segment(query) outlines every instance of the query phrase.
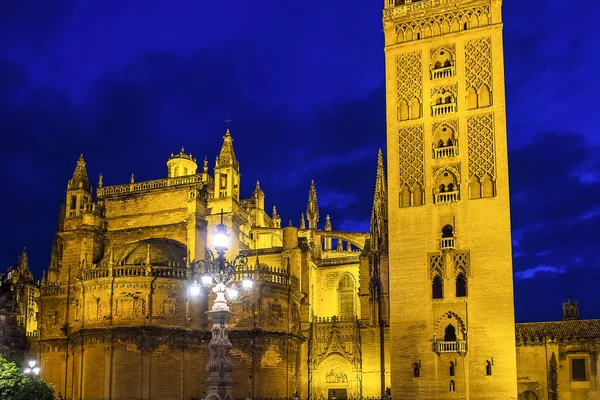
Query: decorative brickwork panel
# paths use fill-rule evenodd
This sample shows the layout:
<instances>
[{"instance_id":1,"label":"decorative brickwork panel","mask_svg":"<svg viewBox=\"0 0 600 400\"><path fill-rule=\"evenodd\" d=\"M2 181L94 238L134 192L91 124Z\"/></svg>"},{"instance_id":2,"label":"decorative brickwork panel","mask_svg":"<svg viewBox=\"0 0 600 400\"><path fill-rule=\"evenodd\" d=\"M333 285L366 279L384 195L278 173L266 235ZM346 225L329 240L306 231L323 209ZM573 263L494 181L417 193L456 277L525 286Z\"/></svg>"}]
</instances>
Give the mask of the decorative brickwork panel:
<instances>
[{"instance_id":1,"label":"decorative brickwork panel","mask_svg":"<svg viewBox=\"0 0 600 400\"><path fill-rule=\"evenodd\" d=\"M399 55L396 59L397 81L397 90L398 102L404 100L408 104L415 99L417 99L419 103L422 103L422 70L421 51L416 51Z\"/></svg>"},{"instance_id":2,"label":"decorative brickwork panel","mask_svg":"<svg viewBox=\"0 0 600 400\"><path fill-rule=\"evenodd\" d=\"M491 179L495 179L496 174L495 163L494 138L494 128L493 113L480 115L467 118L468 151L469 173L469 178L476 178L480 180L488 174Z\"/></svg>"},{"instance_id":3,"label":"decorative brickwork panel","mask_svg":"<svg viewBox=\"0 0 600 400\"><path fill-rule=\"evenodd\" d=\"M465 23L470 28L488 25L491 17L489 5L481 5L481 6L466 8L458 10L445 12L437 15L421 18L414 19L396 24L396 33L397 43L406 42L428 37L437 36L448 33L464 30Z\"/></svg>"},{"instance_id":4,"label":"decorative brickwork panel","mask_svg":"<svg viewBox=\"0 0 600 400\"><path fill-rule=\"evenodd\" d=\"M469 275L469 255L468 251L456 251L454 254L454 268L455 274L462 272L467 276Z\"/></svg>"},{"instance_id":5,"label":"decorative brickwork panel","mask_svg":"<svg viewBox=\"0 0 600 400\"><path fill-rule=\"evenodd\" d=\"M443 262L442 257L439 253L437 254L433 254L429 256L430 277L431 275L432 279L436 274L443 275Z\"/></svg>"},{"instance_id":6,"label":"decorative brickwork panel","mask_svg":"<svg viewBox=\"0 0 600 400\"><path fill-rule=\"evenodd\" d=\"M410 189L417 184L424 188L424 155L423 128L422 124L413 126L406 127L399 130L399 144L400 176L400 186L406 186Z\"/></svg>"},{"instance_id":7,"label":"decorative brickwork panel","mask_svg":"<svg viewBox=\"0 0 600 400\"><path fill-rule=\"evenodd\" d=\"M467 42L465 46L465 66L466 88L467 90L473 88L477 93L485 84L490 92L492 90L492 74L491 51L491 37L480 39Z\"/></svg>"}]
</instances>

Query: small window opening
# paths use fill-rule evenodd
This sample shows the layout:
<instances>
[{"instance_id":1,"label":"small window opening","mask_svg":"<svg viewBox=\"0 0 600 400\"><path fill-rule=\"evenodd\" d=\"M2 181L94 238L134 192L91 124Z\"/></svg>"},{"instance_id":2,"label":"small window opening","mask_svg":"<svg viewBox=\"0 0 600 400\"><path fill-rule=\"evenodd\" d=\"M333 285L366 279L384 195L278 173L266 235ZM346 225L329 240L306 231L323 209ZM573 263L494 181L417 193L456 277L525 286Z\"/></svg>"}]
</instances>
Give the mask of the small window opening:
<instances>
[{"instance_id":1,"label":"small window opening","mask_svg":"<svg viewBox=\"0 0 600 400\"><path fill-rule=\"evenodd\" d=\"M449 376L455 376L455 366L454 362L451 361L449 365Z\"/></svg>"},{"instance_id":2,"label":"small window opening","mask_svg":"<svg viewBox=\"0 0 600 400\"><path fill-rule=\"evenodd\" d=\"M582 358L572 358L571 361L572 381L587 381L586 366L586 359Z\"/></svg>"},{"instance_id":3,"label":"small window opening","mask_svg":"<svg viewBox=\"0 0 600 400\"><path fill-rule=\"evenodd\" d=\"M417 40L421 39L421 34L419 33L417 33Z\"/></svg>"},{"instance_id":4,"label":"small window opening","mask_svg":"<svg viewBox=\"0 0 600 400\"><path fill-rule=\"evenodd\" d=\"M451 392L455 392L455 384L454 380L450 380L449 387L449 391Z\"/></svg>"},{"instance_id":5,"label":"small window opening","mask_svg":"<svg viewBox=\"0 0 600 400\"><path fill-rule=\"evenodd\" d=\"M464 275L461 271L456 278L456 297L466 297L467 295L467 284L465 275Z\"/></svg>"},{"instance_id":6,"label":"small window opening","mask_svg":"<svg viewBox=\"0 0 600 400\"><path fill-rule=\"evenodd\" d=\"M76 196L73 195L71 196L70 209L73 210L76 208Z\"/></svg>"},{"instance_id":7,"label":"small window opening","mask_svg":"<svg viewBox=\"0 0 600 400\"><path fill-rule=\"evenodd\" d=\"M443 298L443 282L440 276L436 275L433 280L432 285L432 298L435 299L439 299Z\"/></svg>"},{"instance_id":8,"label":"small window opening","mask_svg":"<svg viewBox=\"0 0 600 400\"><path fill-rule=\"evenodd\" d=\"M442 229L442 238L449 238L453 237L453 227L450 225L445 225Z\"/></svg>"},{"instance_id":9,"label":"small window opening","mask_svg":"<svg viewBox=\"0 0 600 400\"><path fill-rule=\"evenodd\" d=\"M465 22L463 26L463 29L466 30L468 29L468 26L466 22Z\"/></svg>"},{"instance_id":10,"label":"small window opening","mask_svg":"<svg viewBox=\"0 0 600 400\"><path fill-rule=\"evenodd\" d=\"M420 368L419 363L415 362L413 365L413 377L417 377L416 378L420 377Z\"/></svg>"},{"instance_id":11,"label":"small window opening","mask_svg":"<svg viewBox=\"0 0 600 400\"><path fill-rule=\"evenodd\" d=\"M492 365L490 361L488 359L486 362L486 376L491 376L492 374Z\"/></svg>"},{"instance_id":12,"label":"small window opening","mask_svg":"<svg viewBox=\"0 0 600 400\"><path fill-rule=\"evenodd\" d=\"M445 328L444 341L447 342L455 342L457 339L456 334L456 330L454 326L450 324Z\"/></svg>"}]
</instances>

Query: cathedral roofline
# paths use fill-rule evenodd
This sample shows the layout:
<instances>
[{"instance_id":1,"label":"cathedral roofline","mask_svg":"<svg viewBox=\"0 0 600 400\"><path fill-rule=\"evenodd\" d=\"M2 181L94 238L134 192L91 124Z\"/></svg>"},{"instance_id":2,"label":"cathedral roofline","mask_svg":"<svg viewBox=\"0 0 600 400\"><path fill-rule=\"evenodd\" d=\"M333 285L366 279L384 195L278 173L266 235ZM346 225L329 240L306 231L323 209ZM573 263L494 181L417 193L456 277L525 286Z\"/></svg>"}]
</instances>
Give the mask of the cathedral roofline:
<instances>
[{"instance_id":1,"label":"cathedral roofline","mask_svg":"<svg viewBox=\"0 0 600 400\"><path fill-rule=\"evenodd\" d=\"M516 342L518 346L533 345L538 345L546 343L548 341L570 343L568 342L590 341L600 341L600 319L594 319L590 320L571 320L561 321L539 322L515 323Z\"/></svg>"}]
</instances>

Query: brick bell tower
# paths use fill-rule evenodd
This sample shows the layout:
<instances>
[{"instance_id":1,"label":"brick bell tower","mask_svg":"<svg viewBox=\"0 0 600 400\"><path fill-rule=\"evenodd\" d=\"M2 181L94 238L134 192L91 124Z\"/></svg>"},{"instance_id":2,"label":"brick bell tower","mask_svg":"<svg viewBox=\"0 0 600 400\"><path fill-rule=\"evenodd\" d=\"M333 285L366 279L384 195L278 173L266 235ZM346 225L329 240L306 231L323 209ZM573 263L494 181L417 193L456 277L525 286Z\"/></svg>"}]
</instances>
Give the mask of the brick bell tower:
<instances>
[{"instance_id":1,"label":"brick bell tower","mask_svg":"<svg viewBox=\"0 0 600 400\"><path fill-rule=\"evenodd\" d=\"M508 169L506 136L501 0L385 0L383 18L385 40L390 288L391 360L392 396L410 399L517 399L517 387Z\"/></svg>"}]
</instances>

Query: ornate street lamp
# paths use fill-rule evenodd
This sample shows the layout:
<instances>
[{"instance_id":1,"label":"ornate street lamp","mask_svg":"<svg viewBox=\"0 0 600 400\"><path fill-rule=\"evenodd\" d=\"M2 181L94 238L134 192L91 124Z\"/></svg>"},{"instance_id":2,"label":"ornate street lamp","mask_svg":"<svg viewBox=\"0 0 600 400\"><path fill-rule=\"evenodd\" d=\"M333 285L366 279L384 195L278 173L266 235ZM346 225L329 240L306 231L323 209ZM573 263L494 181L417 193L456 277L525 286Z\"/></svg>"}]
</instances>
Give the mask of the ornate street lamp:
<instances>
[{"instance_id":1,"label":"ornate street lamp","mask_svg":"<svg viewBox=\"0 0 600 400\"><path fill-rule=\"evenodd\" d=\"M39 375L40 371L40 368L36 366L37 362L34 360L30 360L28 363L28 368L27 366L24 370L24 373L28 375Z\"/></svg>"},{"instance_id":2,"label":"ornate street lamp","mask_svg":"<svg viewBox=\"0 0 600 400\"><path fill-rule=\"evenodd\" d=\"M239 290L234 283L236 276L236 268L242 271L246 269L247 257L239 255L231 262L226 260L225 253L228 248L229 234L226 227L223 223L223 214L221 211L221 222L213 233L213 241L217 256L216 258L211 250L207 249L204 260L192 261L191 266L194 273L194 278L188 289L190 297L197 297L200 293L199 277L201 285L207 288L211 287L216 296L212 309L205 313L212 319L212 336L209 346L211 357L205 368L210 374L206 381L207 393L205 400L232 400L230 390L232 383L229 375L233 367L228 355L230 349L232 345L228 337L229 329L227 324L234 314L229 311L226 296L233 300L237 297ZM249 291L253 289L253 281L249 276L242 279L242 290Z\"/></svg>"}]
</instances>

